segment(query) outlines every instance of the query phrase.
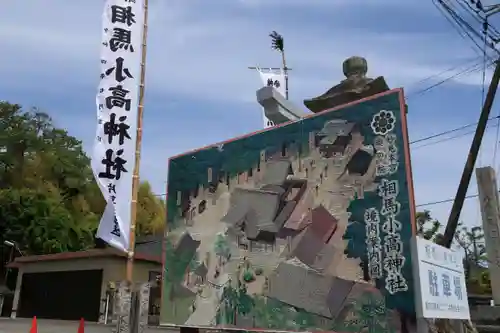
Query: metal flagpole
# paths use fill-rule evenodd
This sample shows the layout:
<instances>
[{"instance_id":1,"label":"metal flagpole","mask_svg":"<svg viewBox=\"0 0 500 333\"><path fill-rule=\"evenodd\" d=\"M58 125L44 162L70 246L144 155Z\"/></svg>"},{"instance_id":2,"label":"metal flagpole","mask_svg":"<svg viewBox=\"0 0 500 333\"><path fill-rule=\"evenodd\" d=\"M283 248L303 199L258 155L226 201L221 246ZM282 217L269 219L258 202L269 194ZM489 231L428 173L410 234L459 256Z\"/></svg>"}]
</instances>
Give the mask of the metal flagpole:
<instances>
[{"instance_id":1,"label":"metal flagpole","mask_svg":"<svg viewBox=\"0 0 500 333\"><path fill-rule=\"evenodd\" d=\"M131 214L129 241L130 245L129 246L128 258L126 268L126 279L129 283L133 283L133 268L134 262L135 240L136 219L137 211L138 192L140 183L139 182L140 161L142 137L142 128L144 104L145 84L147 44L148 20L148 0L144 0L144 14L142 44L141 69L140 77L139 96L137 120L135 156L135 163L133 172L132 187Z\"/></svg>"}]
</instances>

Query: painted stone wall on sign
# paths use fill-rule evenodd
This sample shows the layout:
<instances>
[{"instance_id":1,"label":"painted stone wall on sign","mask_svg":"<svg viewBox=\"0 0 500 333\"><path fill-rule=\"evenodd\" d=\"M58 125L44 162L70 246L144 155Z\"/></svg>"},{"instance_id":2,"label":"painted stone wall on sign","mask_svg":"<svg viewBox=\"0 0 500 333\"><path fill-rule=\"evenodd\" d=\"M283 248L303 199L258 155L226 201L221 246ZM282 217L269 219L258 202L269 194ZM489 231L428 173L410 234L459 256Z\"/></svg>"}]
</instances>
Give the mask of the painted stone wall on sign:
<instances>
[{"instance_id":1,"label":"painted stone wall on sign","mask_svg":"<svg viewBox=\"0 0 500 333\"><path fill-rule=\"evenodd\" d=\"M167 234L161 324L293 330L361 331L365 328L372 332L400 332L398 310L414 314L413 286L409 243L412 236L414 211L402 90L393 90L370 99L312 116L302 120L174 157L169 161Z\"/></svg>"}]
</instances>

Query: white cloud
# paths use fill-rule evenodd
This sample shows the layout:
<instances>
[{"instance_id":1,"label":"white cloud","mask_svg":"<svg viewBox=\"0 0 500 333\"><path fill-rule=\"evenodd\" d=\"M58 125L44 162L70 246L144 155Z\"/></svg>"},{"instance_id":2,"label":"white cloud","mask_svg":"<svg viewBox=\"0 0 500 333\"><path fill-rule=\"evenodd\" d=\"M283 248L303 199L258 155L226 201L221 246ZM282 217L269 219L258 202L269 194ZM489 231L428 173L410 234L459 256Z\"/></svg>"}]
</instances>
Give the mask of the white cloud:
<instances>
[{"instance_id":1,"label":"white cloud","mask_svg":"<svg viewBox=\"0 0 500 333\"><path fill-rule=\"evenodd\" d=\"M198 13L210 7L206 2L173 0L163 1L151 1L148 50L148 91L181 93L190 95L195 93L202 98L216 100L254 101L254 91L258 83L257 76L248 70L248 66L256 64L276 66L280 65L280 57L271 51L267 35L276 25L281 26L286 41L289 64L293 69L290 75L291 95L302 99L316 95L342 79L341 64L344 59L354 54L365 56L368 60L371 76L384 75L391 86L403 86L430 76L449 67L449 62L470 58L471 53L458 36L452 39L448 33L402 33L394 32L375 33L362 29L348 29L307 27L307 18L302 25L284 25L277 17L275 23L255 16L238 13L221 19L222 15L204 16ZM59 8L56 12L40 2L30 0L30 5L10 2L0 16L0 37L4 45L19 51L3 53L0 57L0 70L5 73L16 74L21 82L35 75L46 78L72 80L71 75L77 75L80 82L94 82L98 68L100 14L102 5L100 1L88 1L84 4L58 0L51 0L51 8ZM479 74L458 77L455 81L465 84L477 84L482 81ZM276 1L270 2L288 9L304 4L303 0L288 2ZM314 6L327 6L330 2L322 0L315 0ZM260 0L250 0L241 3L261 6ZM392 0L381 1L377 6L392 5ZM225 6L235 7L234 3L225 1ZM344 5L343 0L331 5ZM353 10L352 19L357 16ZM331 17L335 21L335 11Z\"/></svg>"}]
</instances>

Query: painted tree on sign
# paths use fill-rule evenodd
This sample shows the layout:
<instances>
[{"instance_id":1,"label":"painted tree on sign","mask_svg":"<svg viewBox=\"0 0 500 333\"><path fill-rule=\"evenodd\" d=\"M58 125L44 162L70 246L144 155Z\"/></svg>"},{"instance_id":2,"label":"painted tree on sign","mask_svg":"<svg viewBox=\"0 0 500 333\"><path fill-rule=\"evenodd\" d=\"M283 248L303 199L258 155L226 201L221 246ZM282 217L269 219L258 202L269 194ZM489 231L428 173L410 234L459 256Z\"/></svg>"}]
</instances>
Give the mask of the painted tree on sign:
<instances>
[{"instance_id":1,"label":"painted tree on sign","mask_svg":"<svg viewBox=\"0 0 500 333\"><path fill-rule=\"evenodd\" d=\"M218 233L214 244L214 251L217 256L218 256L219 260L220 261L222 257L223 258L228 256L230 251L227 239L222 233Z\"/></svg>"}]
</instances>

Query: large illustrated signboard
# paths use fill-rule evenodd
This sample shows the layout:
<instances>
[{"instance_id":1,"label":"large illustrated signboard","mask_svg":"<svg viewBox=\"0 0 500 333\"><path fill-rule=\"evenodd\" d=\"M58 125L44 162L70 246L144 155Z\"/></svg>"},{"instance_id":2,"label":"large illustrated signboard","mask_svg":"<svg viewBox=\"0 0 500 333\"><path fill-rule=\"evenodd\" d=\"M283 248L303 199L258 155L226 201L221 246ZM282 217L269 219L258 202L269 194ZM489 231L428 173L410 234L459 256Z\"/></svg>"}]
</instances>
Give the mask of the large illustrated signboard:
<instances>
[{"instance_id":1,"label":"large illustrated signboard","mask_svg":"<svg viewBox=\"0 0 500 333\"><path fill-rule=\"evenodd\" d=\"M351 104L317 114L304 119L174 157L169 160L167 223L168 232L165 245L163 293L160 321L162 325L305 331L320 330L343 332L400 332L402 313L414 313L414 305L410 240L414 233L415 208L414 204L403 92L397 89Z\"/></svg>"}]
</instances>

